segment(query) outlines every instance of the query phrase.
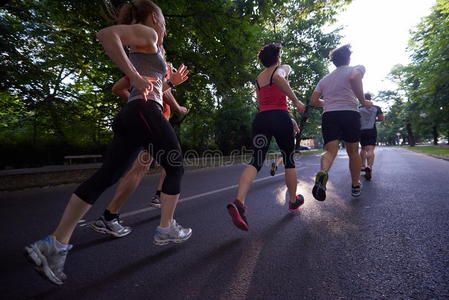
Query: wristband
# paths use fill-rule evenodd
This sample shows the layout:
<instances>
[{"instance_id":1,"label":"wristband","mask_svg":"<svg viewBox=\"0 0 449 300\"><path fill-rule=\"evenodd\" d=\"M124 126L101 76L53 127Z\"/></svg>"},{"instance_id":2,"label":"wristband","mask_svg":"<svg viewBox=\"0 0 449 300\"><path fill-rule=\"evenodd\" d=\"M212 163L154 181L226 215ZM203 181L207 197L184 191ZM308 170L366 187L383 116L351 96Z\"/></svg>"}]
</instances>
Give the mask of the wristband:
<instances>
[{"instance_id":1,"label":"wristband","mask_svg":"<svg viewBox=\"0 0 449 300\"><path fill-rule=\"evenodd\" d=\"M172 82L168 80L167 83L167 84L170 88L174 88L175 87Z\"/></svg>"}]
</instances>

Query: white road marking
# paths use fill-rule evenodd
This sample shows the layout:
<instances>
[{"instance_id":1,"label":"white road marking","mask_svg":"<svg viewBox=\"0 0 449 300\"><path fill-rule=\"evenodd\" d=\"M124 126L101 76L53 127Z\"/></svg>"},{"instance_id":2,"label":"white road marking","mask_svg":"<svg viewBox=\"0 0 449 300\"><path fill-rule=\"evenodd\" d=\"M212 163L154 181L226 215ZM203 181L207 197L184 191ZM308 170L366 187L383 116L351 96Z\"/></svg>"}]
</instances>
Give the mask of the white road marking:
<instances>
[{"instance_id":1,"label":"white road marking","mask_svg":"<svg viewBox=\"0 0 449 300\"><path fill-rule=\"evenodd\" d=\"M238 183L230 186L195 195L179 199L179 202L184 202L211 195L214 194L233 189L238 187ZM121 214L120 215L121 218L125 218L143 213L153 210L159 210L159 208L149 207L145 207L147 208L144 208L129 212ZM265 181L269 179L275 178L281 176L282 176L286 173L284 172L271 176L266 177L262 178L256 179L252 182L255 183ZM96 221L92 221L88 222L84 221L78 226L82 227L87 226L95 222ZM296 168L296 170L301 170L307 168L304 166L302 167Z\"/></svg>"},{"instance_id":2,"label":"white road marking","mask_svg":"<svg viewBox=\"0 0 449 300\"><path fill-rule=\"evenodd\" d=\"M195 195L179 199L179 202L184 202L192 200L206 196L214 194L233 189L238 187L238 183L230 186ZM159 210L159 208L149 207L121 214L120 215L121 218L124 218L139 214L144 213L148 211L155 210L155 209ZM282 176L286 173L284 172L271 176L253 180L255 181L252 182L255 183L263 181L274 178L280 176ZM93 221L89 221L91 222L84 222L78 226L83 227L91 224L95 222Z\"/></svg>"}]
</instances>

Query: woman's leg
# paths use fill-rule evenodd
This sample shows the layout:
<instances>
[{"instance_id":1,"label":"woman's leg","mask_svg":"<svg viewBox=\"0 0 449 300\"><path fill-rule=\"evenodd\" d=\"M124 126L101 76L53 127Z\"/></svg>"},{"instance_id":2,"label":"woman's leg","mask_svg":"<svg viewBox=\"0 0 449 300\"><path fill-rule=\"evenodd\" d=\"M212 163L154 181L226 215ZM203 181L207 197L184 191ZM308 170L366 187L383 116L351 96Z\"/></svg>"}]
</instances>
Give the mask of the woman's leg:
<instances>
[{"instance_id":1,"label":"woman's leg","mask_svg":"<svg viewBox=\"0 0 449 300\"><path fill-rule=\"evenodd\" d=\"M113 141L105 157L105 161L100 169L90 178L78 187L70 199L65 209L61 219L56 229L53 234L41 240L34 242L25 248L25 253L35 269L52 282L59 285L66 279L63 269L67 254L71 247L69 243L74 230L81 219L104 190L116 182L129 166L129 159L138 148L132 148L129 142L118 136L114 136Z\"/></svg>"},{"instance_id":2,"label":"woman's leg","mask_svg":"<svg viewBox=\"0 0 449 300\"><path fill-rule=\"evenodd\" d=\"M253 128L252 148L253 154L250 165L246 166L241 174L239 184L237 195L235 200L227 205L228 212L235 226L240 229L246 231L249 229L246 215L246 206L244 205L246 198L248 192L255 177L262 166L266 156L272 136L269 132L265 130L265 120L259 113L253 122ZM263 116L267 116L269 115L263 112Z\"/></svg>"},{"instance_id":3,"label":"woman's leg","mask_svg":"<svg viewBox=\"0 0 449 300\"><path fill-rule=\"evenodd\" d=\"M78 223L89 209L90 209L92 205L87 203L81 199L75 194L72 195L65 209L61 219L56 229L53 234L55 236L56 240L63 244L69 244L72 235Z\"/></svg>"},{"instance_id":4,"label":"woman's leg","mask_svg":"<svg viewBox=\"0 0 449 300\"><path fill-rule=\"evenodd\" d=\"M164 168L166 175L162 185L161 200L161 220L154 236L154 243L157 245L164 245L170 242L180 243L185 241L190 238L192 231L190 228L184 228L175 222L173 217L180 194L180 187L181 181L184 171L182 153L179 142L173 129L169 122L163 116L161 112L157 107L157 104L150 101L144 108L141 117L151 135L149 150L151 156Z\"/></svg>"},{"instance_id":5,"label":"woman's leg","mask_svg":"<svg viewBox=\"0 0 449 300\"><path fill-rule=\"evenodd\" d=\"M277 119L278 124L274 129L274 136L279 147L281 151L285 167L285 182L288 190L290 203L295 203L297 200L297 176L295 167L294 154L294 146L295 148L294 140L292 137L294 133L293 125L291 120L287 113L279 113L279 117Z\"/></svg>"},{"instance_id":6,"label":"woman's leg","mask_svg":"<svg viewBox=\"0 0 449 300\"><path fill-rule=\"evenodd\" d=\"M247 165L241 174L239 182L238 190L236 198L238 200L243 204L245 203L246 197L249 190L251 186L253 181L257 175L258 171L256 167L252 165Z\"/></svg>"}]
</instances>

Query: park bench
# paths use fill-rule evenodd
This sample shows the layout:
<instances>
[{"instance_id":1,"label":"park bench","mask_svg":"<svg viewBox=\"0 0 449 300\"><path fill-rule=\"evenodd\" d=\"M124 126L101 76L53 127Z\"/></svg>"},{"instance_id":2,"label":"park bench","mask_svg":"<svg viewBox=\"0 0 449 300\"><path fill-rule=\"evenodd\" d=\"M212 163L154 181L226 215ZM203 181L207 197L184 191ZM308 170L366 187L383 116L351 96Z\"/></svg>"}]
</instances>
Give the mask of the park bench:
<instances>
[{"instance_id":1,"label":"park bench","mask_svg":"<svg viewBox=\"0 0 449 300\"><path fill-rule=\"evenodd\" d=\"M68 156L64 156L64 159L66 163L67 161L69 165L71 165L73 160L86 160L93 159L95 163L97 160L102 158L102 155L70 155Z\"/></svg>"}]
</instances>

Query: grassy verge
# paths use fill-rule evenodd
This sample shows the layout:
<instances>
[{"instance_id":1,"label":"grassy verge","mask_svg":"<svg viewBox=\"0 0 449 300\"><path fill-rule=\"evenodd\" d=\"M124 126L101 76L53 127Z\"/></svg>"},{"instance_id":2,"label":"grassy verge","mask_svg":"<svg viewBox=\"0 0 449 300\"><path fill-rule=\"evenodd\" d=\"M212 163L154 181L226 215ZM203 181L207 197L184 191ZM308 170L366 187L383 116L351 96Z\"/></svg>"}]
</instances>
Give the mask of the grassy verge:
<instances>
[{"instance_id":1,"label":"grassy verge","mask_svg":"<svg viewBox=\"0 0 449 300\"><path fill-rule=\"evenodd\" d=\"M414 151L423 153L436 155L443 156L449 156L449 148L438 147L432 146L423 146L413 147L405 146L401 146L401 148Z\"/></svg>"}]
</instances>

